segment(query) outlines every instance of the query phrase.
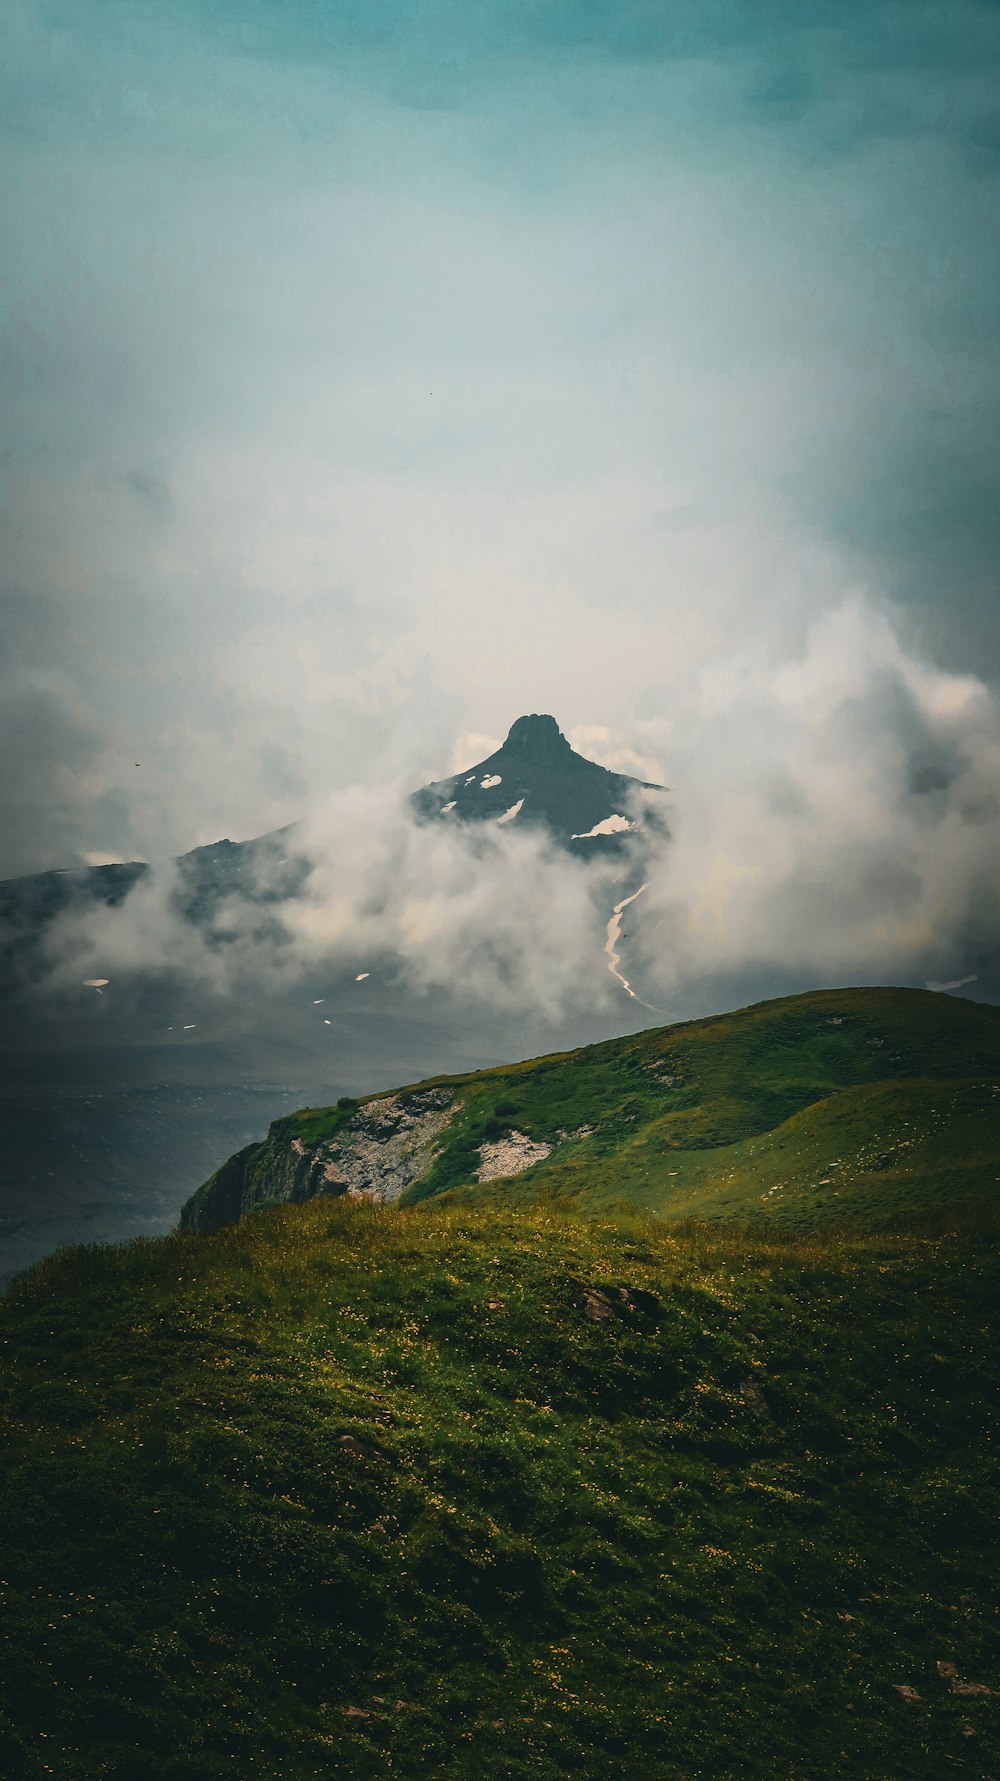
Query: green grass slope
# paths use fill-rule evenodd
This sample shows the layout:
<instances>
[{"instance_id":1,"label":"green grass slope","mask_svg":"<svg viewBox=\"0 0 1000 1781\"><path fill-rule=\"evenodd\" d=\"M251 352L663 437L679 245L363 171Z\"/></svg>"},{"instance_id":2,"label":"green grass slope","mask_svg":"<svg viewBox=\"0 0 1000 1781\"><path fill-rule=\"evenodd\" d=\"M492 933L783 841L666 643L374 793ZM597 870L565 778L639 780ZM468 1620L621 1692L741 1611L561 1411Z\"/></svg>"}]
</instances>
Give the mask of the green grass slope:
<instances>
[{"instance_id":1,"label":"green grass slope","mask_svg":"<svg viewBox=\"0 0 1000 1781\"><path fill-rule=\"evenodd\" d=\"M995 1226L940 1225L937 1233L805 1238L785 1233L578 1218L544 1205L511 1212L432 1204L407 1212L323 1199L265 1212L214 1235L64 1253L18 1281L0 1306L4 1529L0 1773L14 1781L194 1781L382 1776L685 1781L713 1777L926 1781L1000 1774L1000 1626L997 1433L1000 1279Z\"/></svg>"},{"instance_id":2,"label":"green grass slope","mask_svg":"<svg viewBox=\"0 0 1000 1781\"><path fill-rule=\"evenodd\" d=\"M937 1205L993 1201L1000 1175L1000 1008L914 990L870 989L821 992L770 1002L724 1016L650 1031L581 1050L456 1080L460 1107L431 1169L405 1196L410 1203L444 1192L497 1204L570 1196L592 1212L626 1201L664 1216L765 1218L804 1230L849 1217L879 1221ZM508 1182L476 1183L480 1145L513 1129L554 1146L550 1156Z\"/></svg>"},{"instance_id":3,"label":"green grass slope","mask_svg":"<svg viewBox=\"0 0 1000 1781\"><path fill-rule=\"evenodd\" d=\"M435 1078L389 1093L401 1101L442 1084L453 1094L453 1113L424 1172L402 1194L403 1205L447 1194L496 1205L571 1198L591 1212L628 1202L664 1217L760 1218L806 1231L848 1218L879 1222L932 1207L994 1201L1000 1163L1000 1008L927 992L879 988L814 992L473 1074ZM182 1215L187 1228L213 1230L257 1206L326 1190L324 1168L384 1095L299 1112L275 1122L264 1142L230 1160L189 1201ZM550 1155L505 1181L478 1184L482 1148L513 1133L550 1148Z\"/></svg>"},{"instance_id":4,"label":"green grass slope","mask_svg":"<svg viewBox=\"0 0 1000 1781\"><path fill-rule=\"evenodd\" d=\"M938 1081L919 1079L842 1090L817 1102L757 1138L703 1150L673 1150L663 1139L660 1122L653 1122L619 1149L617 1171L590 1176L586 1157L579 1155L534 1167L517 1178L455 1190L448 1196L495 1204L522 1205L542 1197L573 1196L590 1209L607 1209L622 1200L667 1217L766 1219L797 1231L820 1230L849 1219L876 1226L919 1214L992 1204L1000 1196L1000 1083L994 1079Z\"/></svg>"}]
</instances>

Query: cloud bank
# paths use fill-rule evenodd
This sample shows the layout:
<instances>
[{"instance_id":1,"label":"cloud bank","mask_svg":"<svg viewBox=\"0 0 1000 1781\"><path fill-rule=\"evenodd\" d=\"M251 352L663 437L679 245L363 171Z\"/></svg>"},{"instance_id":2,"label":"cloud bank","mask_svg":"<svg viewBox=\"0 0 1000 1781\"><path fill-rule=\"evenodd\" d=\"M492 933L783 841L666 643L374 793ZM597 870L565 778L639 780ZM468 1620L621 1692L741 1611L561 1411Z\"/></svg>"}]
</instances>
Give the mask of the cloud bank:
<instances>
[{"instance_id":1,"label":"cloud bank","mask_svg":"<svg viewBox=\"0 0 1000 1781\"><path fill-rule=\"evenodd\" d=\"M3 452L0 718L0 876L71 864L92 855L164 859L202 841L263 832L319 806L332 789L420 781L442 771L461 733L502 734L520 710L555 710L564 725L610 727L627 747L735 650L769 668L856 584L895 602L907 651L995 679L997 522L1000 12L990 4L728 5L689 1L358 5L17 0L8 8L2 87L0 448Z\"/></svg>"},{"instance_id":2,"label":"cloud bank","mask_svg":"<svg viewBox=\"0 0 1000 1781\"><path fill-rule=\"evenodd\" d=\"M576 739L607 765L641 772L672 787L668 838L648 834L619 859L590 863L568 857L541 832L509 825L414 824L401 785L345 787L315 809L286 845L313 865L295 896L282 896L282 863L273 855L257 870L252 895L223 899L207 928L194 927L178 913L176 873L163 867L133 892L121 908L68 915L49 934L48 957L54 980L65 987L93 978L157 972L190 976L221 996L300 982L320 967L375 968L413 995L444 990L461 1000L554 1023L582 1008L611 1010L622 996L603 949L612 906L646 881L626 926L625 972L654 1018L720 1006L746 982L781 987L860 982L994 982L1000 950L1000 708L983 680L933 666L906 649L891 613L852 595L779 656L743 649L703 671L669 717L638 722L627 733L593 727Z\"/></svg>"},{"instance_id":3,"label":"cloud bank","mask_svg":"<svg viewBox=\"0 0 1000 1781\"><path fill-rule=\"evenodd\" d=\"M996 867L1000 852L1000 714L994 693L977 676L941 671L906 651L889 615L856 596L816 622L800 651L775 664L745 653L704 672L687 708L645 730L646 745L666 755L678 792L673 837L646 894L641 945L644 962L662 993L678 992L692 979L761 970L814 982L921 982L997 971L1000 913Z\"/></svg>"}]
</instances>

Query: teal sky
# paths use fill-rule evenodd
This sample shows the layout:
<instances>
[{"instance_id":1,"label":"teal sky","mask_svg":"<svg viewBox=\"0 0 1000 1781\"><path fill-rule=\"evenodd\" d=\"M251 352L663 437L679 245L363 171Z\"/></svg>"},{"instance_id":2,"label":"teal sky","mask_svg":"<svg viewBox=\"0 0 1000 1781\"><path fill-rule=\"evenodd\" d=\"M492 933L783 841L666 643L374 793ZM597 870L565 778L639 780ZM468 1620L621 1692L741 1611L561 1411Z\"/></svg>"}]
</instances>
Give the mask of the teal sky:
<instances>
[{"instance_id":1,"label":"teal sky","mask_svg":"<svg viewBox=\"0 0 1000 1781\"><path fill-rule=\"evenodd\" d=\"M904 660L996 683L1000 282L1000 9L991 4L553 4L87 0L45 5L7 0L0 53L3 362L0 377L2 600L0 872L168 851L289 821L332 784L440 777L463 733L502 734L519 711L542 709L641 753L670 773L670 720L727 661L737 674L809 657L831 614L863 605L896 635Z\"/></svg>"}]
</instances>

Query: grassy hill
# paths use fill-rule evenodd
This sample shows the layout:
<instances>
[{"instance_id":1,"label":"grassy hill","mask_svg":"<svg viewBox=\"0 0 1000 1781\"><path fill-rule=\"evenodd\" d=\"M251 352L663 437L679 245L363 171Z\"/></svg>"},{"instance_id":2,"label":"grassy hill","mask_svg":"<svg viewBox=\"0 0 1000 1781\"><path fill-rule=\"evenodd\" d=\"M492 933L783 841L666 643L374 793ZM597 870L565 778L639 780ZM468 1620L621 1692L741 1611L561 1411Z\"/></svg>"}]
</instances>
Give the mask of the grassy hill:
<instances>
[{"instance_id":1,"label":"grassy hill","mask_svg":"<svg viewBox=\"0 0 1000 1781\"><path fill-rule=\"evenodd\" d=\"M901 1216L993 1201L1000 1185L1000 1082L993 1079L952 1081L919 1079L843 1090L812 1105L757 1138L704 1150L667 1150L656 1123L623 1146L619 1176L588 1176L586 1159L577 1156L557 1164L541 1165L515 1180L460 1190L461 1196L522 1205L541 1195L574 1194L586 1206L607 1207L618 1197L667 1217L766 1219L796 1230L815 1230L853 1218L867 1224L889 1224Z\"/></svg>"},{"instance_id":2,"label":"grassy hill","mask_svg":"<svg viewBox=\"0 0 1000 1781\"><path fill-rule=\"evenodd\" d=\"M217 1234L66 1252L19 1280L0 1308L5 1435L1 1771L6 1777L170 1781L198 1777L594 1777L927 1778L1000 1773L997 1468L1000 1284L995 1228L946 1222L935 1234L808 1238L740 1229L432 1205L409 1211L323 1199L265 1212Z\"/></svg>"},{"instance_id":3,"label":"grassy hill","mask_svg":"<svg viewBox=\"0 0 1000 1781\"><path fill-rule=\"evenodd\" d=\"M425 1778L650 1781L924 1781L1000 1774L1000 1215L996 1199L999 1011L913 991L818 993L506 1068L295 1115L221 1170L194 1203L222 1228L125 1246L68 1250L19 1278L0 1305L2 1624L0 1774L14 1781L182 1781ZM337 1196L335 1173L389 1156L421 1163L400 1203ZM525 1143L550 1151L518 1176L475 1182L483 1156ZM247 1190L295 1199L242 1218Z\"/></svg>"},{"instance_id":4,"label":"grassy hill","mask_svg":"<svg viewBox=\"0 0 1000 1781\"><path fill-rule=\"evenodd\" d=\"M267 1140L213 1178L186 1209L187 1222L208 1229L259 1203L335 1190L349 1152L378 1153L380 1109L418 1107L436 1090L448 1104L402 1193L403 1205L442 1195L497 1205L569 1198L591 1213L627 1202L663 1217L759 1219L806 1232L852 1219L871 1223L938 1208L993 1203L1000 1176L1000 1008L915 990L866 989L815 992L467 1076L443 1077L383 1096L302 1112L275 1123ZM514 1175L485 1182L478 1179L488 1149L514 1141Z\"/></svg>"},{"instance_id":5,"label":"grassy hill","mask_svg":"<svg viewBox=\"0 0 1000 1781\"><path fill-rule=\"evenodd\" d=\"M466 1194L523 1203L530 1198L571 1196L593 1211L624 1200L663 1216L766 1218L799 1230L818 1229L852 1216L871 1222L944 1206L993 1200L1000 1180L1000 1009L918 991L874 989L814 993L764 1004L729 1015L654 1031L473 1080L434 1168L407 1195L414 1200L471 1175L477 1143L502 1122L553 1145L552 1154L509 1183L467 1185ZM577 1121L594 1129L578 1137L571 1130Z\"/></svg>"}]
</instances>

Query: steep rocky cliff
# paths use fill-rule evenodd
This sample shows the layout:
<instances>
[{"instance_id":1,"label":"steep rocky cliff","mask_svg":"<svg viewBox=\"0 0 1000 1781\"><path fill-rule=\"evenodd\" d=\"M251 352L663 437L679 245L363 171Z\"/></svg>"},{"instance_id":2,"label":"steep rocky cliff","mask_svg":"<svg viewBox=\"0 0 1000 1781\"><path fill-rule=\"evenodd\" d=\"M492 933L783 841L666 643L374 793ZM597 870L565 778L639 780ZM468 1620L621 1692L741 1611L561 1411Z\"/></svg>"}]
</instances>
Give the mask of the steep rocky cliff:
<instances>
[{"instance_id":1,"label":"steep rocky cliff","mask_svg":"<svg viewBox=\"0 0 1000 1781\"><path fill-rule=\"evenodd\" d=\"M183 1230L210 1231L235 1221L255 1207L289 1201L304 1201L320 1195L343 1195L391 1203L428 1168L436 1152L437 1142L452 1117L454 1094L450 1088L433 1087L376 1097L360 1104L346 1100L318 1116L298 1115L275 1122L262 1142L248 1146L229 1159L185 1205L180 1219Z\"/></svg>"}]
</instances>

